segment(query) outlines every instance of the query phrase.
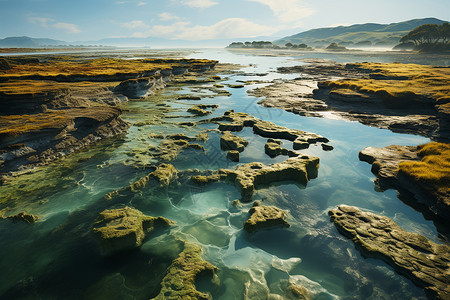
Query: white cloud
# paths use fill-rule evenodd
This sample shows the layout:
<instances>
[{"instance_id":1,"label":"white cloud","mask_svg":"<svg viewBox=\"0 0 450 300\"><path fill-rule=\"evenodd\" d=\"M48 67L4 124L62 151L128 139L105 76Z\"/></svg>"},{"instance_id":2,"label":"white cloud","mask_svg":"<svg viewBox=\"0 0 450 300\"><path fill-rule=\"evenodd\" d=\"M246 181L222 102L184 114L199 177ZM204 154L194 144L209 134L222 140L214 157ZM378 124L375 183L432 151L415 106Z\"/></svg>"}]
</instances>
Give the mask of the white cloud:
<instances>
[{"instance_id":1,"label":"white cloud","mask_svg":"<svg viewBox=\"0 0 450 300\"><path fill-rule=\"evenodd\" d=\"M177 20L181 19L179 17L166 12L164 13L162 13L158 15L161 21L168 21Z\"/></svg>"},{"instance_id":2,"label":"white cloud","mask_svg":"<svg viewBox=\"0 0 450 300\"><path fill-rule=\"evenodd\" d=\"M122 25L120 26L131 29L142 28L144 29L149 28L149 25L145 24L143 21L139 20L135 20L128 22L120 24Z\"/></svg>"},{"instance_id":3,"label":"white cloud","mask_svg":"<svg viewBox=\"0 0 450 300\"><path fill-rule=\"evenodd\" d=\"M290 23L295 26L301 24L301 19L308 16L312 15L315 11L303 5L302 0L247 0L250 1L257 2L267 6L272 10L274 14L280 22L285 23Z\"/></svg>"},{"instance_id":4,"label":"white cloud","mask_svg":"<svg viewBox=\"0 0 450 300\"><path fill-rule=\"evenodd\" d=\"M77 25L69 23L57 22L59 23L52 24L51 27L64 30L68 33L76 34L81 32Z\"/></svg>"},{"instance_id":5,"label":"white cloud","mask_svg":"<svg viewBox=\"0 0 450 300\"><path fill-rule=\"evenodd\" d=\"M196 40L206 40L228 38L251 38L264 35L270 35L280 30L280 28L276 27L257 24L242 18L229 18L209 26L194 26L187 22L177 22L170 25L157 25L150 28L152 29L142 32L138 32L133 34L134 37L160 37L172 39Z\"/></svg>"},{"instance_id":6,"label":"white cloud","mask_svg":"<svg viewBox=\"0 0 450 300\"><path fill-rule=\"evenodd\" d=\"M81 33L81 31L78 27L77 25L69 23L61 22L56 22L55 24L55 20L50 18L36 17L33 17L29 18L29 21L34 24L37 24L45 28L51 28L63 30L67 32L67 33L74 34Z\"/></svg>"},{"instance_id":7,"label":"white cloud","mask_svg":"<svg viewBox=\"0 0 450 300\"><path fill-rule=\"evenodd\" d=\"M139 6L143 6L148 4L145 2L138 2L137 6L138 5Z\"/></svg>"},{"instance_id":8,"label":"white cloud","mask_svg":"<svg viewBox=\"0 0 450 300\"><path fill-rule=\"evenodd\" d=\"M182 3L188 6L198 8L208 8L215 5L219 4L220 3L210 0L183 0Z\"/></svg>"}]
</instances>

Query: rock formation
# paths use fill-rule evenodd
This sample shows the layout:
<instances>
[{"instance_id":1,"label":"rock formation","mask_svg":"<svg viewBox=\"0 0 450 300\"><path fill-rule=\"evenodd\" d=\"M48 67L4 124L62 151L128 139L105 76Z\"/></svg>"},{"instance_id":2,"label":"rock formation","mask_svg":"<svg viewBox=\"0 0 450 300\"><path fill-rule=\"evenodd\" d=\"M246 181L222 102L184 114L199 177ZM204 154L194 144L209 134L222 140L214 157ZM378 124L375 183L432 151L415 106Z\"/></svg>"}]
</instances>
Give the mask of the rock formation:
<instances>
[{"instance_id":1,"label":"rock formation","mask_svg":"<svg viewBox=\"0 0 450 300\"><path fill-rule=\"evenodd\" d=\"M234 183L241 193L242 201L250 201L254 192L258 187L270 184L275 182L290 181L294 181L306 185L309 180L318 176L319 158L305 155L296 157L290 158L286 161L268 166L258 162L250 163L238 166L235 170L224 169L220 169L207 176L201 175L192 176L192 180L198 184L205 184L225 180L229 182Z\"/></svg>"},{"instance_id":2,"label":"rock formation","mask_svg":"<svg viewBox=\"0 0 450 300\"><path fill-rule=\"evenodd\" d=\"M398 272L411 279L415 284L424 288L429 298L434 299L450 299L450 247L447 245L440 245L430 241L422 235L405 231L389 218L368 212L364 212L355 207L342 205L337 208L329 211L329 215L339 231L354 242L357 248L364 256L381 259L390 265Z\"/></svg>"},{"instance_id":3,"label":"rock formation","mask_svg":"<svg viewBox=\"0 0 450 300\"><path fill-rule=\"evenodd\" d=\"M195 285L196 278L200 275L205 274L214 275L217 270L217 267L203 260L201 256L202 250L200 246L193 244L185 243L184 249L169 267L161 283L161 292L153 299L157 300L170 299L212 299L211 295L197 291Z\"/></svg>"},{"instance_id":4,"label":"rock formation","mask_svg":"<svg viewBox=\"0 0 450 300\"><path fill-rule=\"evenodd\" d=\"M162 217L150 217L135 209L128 207L118 209L114 209L106 210L100 213L97 220L94 224L93 231L99 243L102 254L107 255L113 254L121 251L128 250L139 247L142 243L148 233L152 231L156 226L163 227L175 224L171 221Z\"/></svg>"},{"instance_id":5,"label":"rock formation","mask_svg":"<svg viewBox=\"0 0 450 300\"><path fill-rule=\"evenodd\" d=\"M263 206L259 201L255 201L254 205L249 211L250 217L244 224L244 228L247 232L251 233L256 231L262 229L277 227L290 227L290 224L286 220L286 212L274 206Z\"/></svg>"}]
</instances>

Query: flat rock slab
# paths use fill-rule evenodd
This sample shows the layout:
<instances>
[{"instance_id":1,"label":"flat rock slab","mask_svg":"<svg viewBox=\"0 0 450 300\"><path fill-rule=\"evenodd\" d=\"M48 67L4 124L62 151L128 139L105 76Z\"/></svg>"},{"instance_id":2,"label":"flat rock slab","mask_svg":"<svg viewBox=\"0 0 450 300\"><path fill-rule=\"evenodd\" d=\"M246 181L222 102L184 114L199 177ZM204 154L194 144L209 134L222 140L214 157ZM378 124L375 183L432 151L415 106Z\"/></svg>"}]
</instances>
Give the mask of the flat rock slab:
<instances>
[{"instance_id":1,"label":"flat rock slab","mask_svg":"<svg viewBox=\"0 0 450 300\"><path fill-rule=\"evenodd\" d=\"M245 151L244 150L247 145L248 147L248 141L227 131L222 136L220 140L220 145L222 150L235 150L239 152Z\"/></svg>"},{"instance_id":2,"label":"flat rock slab","mask_svg":"<svg viewBox=\"0 0 450 300\"><path fill-rule=\"evenodd\" d=\"M249 211L250 217L244 224L244 229L250 233L262 229L277 227L290 227L290 224L286 220L286 212L274 206L264 206L258 201L256 201L252 208Z\"/></svg>"},{"instance_id":3,"label":"flat rock slab","mask_svg":"<svg viewBox=\"0 0 450 300\"><path fill-rule=\"evenodd\" d=\"M261 163L257 162L250 163L238 166L235 170L225 169L220 169L207 176L201 175L192 176L193 181L198 184L207 184L212 182L216 182L224 180L234 183L241 193L242 201L250 201L256 188L276 182L287 181L294 181L306 185L309 180L318 176L319 158L302 154L301 156L290 158L283 162L267 166Z\"/></svg>"},{"instance_id":4,"label":"flat rock slab","mask_svg":"<svg viewBox=\"0 0 450 300\"><path fill-rule=\"evenodd\" d=\"M367 212L362 211L355 207L342 205L334 209L329 211L329 215L339 231L354 242L357 248L364 256L381 259L390 265L398 272L409 278L417 285L424 288L429 298L434 299L450 299L450 246L437 244L429 240L420 234L408 232L403 229L390 219L386 217Z\"/></svg>"},{"instance_id":5,"label":"flat rock slab","mask_svg":"<svg viewBox=\"0 0 450 300\"><path fill-rule=\"evenodd\" d=\"M202 248L198 245L185 243L185 248L173 262L169 267L161 283L161 291L154 299L160 300L165 299L212 299L211 295L196 290L195 283L197 277L201 274L208 273L214 275L217 269L218 268L208 262L204 261L201 257Z\"/></svg>"},{"instance_id":6,"label":"flat rock slab","mask_svg":"<svg viewBox=\"0 0 450 300\"><path fill-rule=\"evenodd\" d=\"M140 247L147 233L151 232L155 226L167 226L175 224L171 221L162 217L153 217L145 215L138 210L128 207L123 208L106 210L100 213L93 227L93 231L99 243L101 251L103 255L108 255L122 251Z\"/></svg>"}]
</instances>

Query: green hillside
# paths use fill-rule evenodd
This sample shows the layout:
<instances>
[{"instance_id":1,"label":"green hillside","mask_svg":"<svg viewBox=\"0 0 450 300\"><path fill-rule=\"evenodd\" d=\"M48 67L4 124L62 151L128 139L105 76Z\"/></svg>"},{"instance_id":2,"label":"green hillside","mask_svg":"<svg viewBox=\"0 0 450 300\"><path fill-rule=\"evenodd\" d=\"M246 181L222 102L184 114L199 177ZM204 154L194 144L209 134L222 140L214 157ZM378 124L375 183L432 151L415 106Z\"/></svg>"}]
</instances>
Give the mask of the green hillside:
<instances>
[{"instance_id":1,"label":"green hillside","mask_svg":"<svg viewBox=\"0 0 450 300\"><path fill-rule=\"evenodd\" d=\"M281 45L288 43L299 44L304 43L310 46L326 46L333 42L346 46L359 46L363 47L370 46L393 46L399 43L400 38L417 27L424 24L441 24L447 22L434 18L427 18L423 19L416 19L403 22L388 24L381 24L371 23L325 28L314 29L280 39L274 42Z\"/></svg>"}]
</instances>

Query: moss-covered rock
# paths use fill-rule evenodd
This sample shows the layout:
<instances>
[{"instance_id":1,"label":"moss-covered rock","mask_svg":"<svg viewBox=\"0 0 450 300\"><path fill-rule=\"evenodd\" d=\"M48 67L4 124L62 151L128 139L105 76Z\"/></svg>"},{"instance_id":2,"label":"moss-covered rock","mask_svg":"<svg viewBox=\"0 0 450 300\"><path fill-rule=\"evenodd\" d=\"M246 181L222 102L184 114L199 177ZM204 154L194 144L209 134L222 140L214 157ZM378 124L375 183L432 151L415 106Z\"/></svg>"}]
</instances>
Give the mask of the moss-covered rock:
<instances>
[{"instance_id":1,"label":"moss-covered rock","mask_svg":"<svg viewBox=\"0 0 450 300\"><path fill-rule=\"evenodd\" d=\"M372 164L372 172L377 175L379 186L385 189L390 188L395 188L401 192L405 190L413 194L417 202L424 206L420 208L438 220L444 222L450 218L450 145L442 143L430 143L419 147L393 145L381 148L368 147L359 153L360 160L365 161Z\"/></svg>"},{"instance_id":2,"label":"moss-covered rock","mask_svg":"<svg viewBox=\"0 0 450 300\"><path fill-rule=\"evenodd\" d=\"M220 140L220 145L222 150L235 150L239 152L242 152L248 144L248 142L244 139L235 135L229 132L225 132L222 136Z\"/></svg>"},{"instance_id":3,"label":"moss-covered rock","mask_svg":"<svg viewBox=\"0 0 450 300\"><path fill-rule=\"evenodd\" d=\"M263 206L259 201L255 201L254 205L249 211L250 217L244 224L244 229L250 233L261 229L277 227L290 227L290 224L286 220L286 212L274 206Z\"/></svg>"},{"instance_id":4,"label":"moss-covered rock","mask_svg":"<svg viewBox=\"0 0 450 300\"><path fill-rule=\"evenodd\" d=\"M175 224L171 221L162 217L150 217L137 210L130 207L115 209L106 210L100 213L93 227L93 232L99 243L102 255L108 255L122 251L132 249L140 246L145 238L147 233L151 232L155 226L167 226Z\"/></svg>"},{"instance_id":5,"label":"moss-covered rock","mask_svg":"<svg viewBox=\"0 0 450 300\"><path fill-rule=\"evenodd\" d=\"M329 211L329 215L339 231L347 237L352 239L356 246L364 256L381 259L390 265L398 272L409 278L416 284L424 288L428 296L432 299L450 299L450 276L449 272L450 266L450 246L437 244L429 240L420 234L408 232L403 229L389 218L368 212L364 212L355 207L342 205L334 209Z\"/></svg>"},{"instance_id":6,"label":"moss-covered rock","mask_svg":"<svg viewBox=\"0 0 450 300\"><path fill-rule=\"evenodd\" d=\"M218 268L201 258L201 247L198 245L186 243L184 249L176 259L172 263L169 267L161 283L161 292L153 299L157 300L170 299L185 299L189 300L200 299L212 299L211 295L197 291L195 285L195 281L198 276L204 274L209 274L214 275Z\"/></svg>"},{"instance_id":7,"label":"moss-covered rock","mask_svg":"<svg viewBox=\"0 0 450 300\"><path fill-rule=\"evenodd\" d=\"M9 216L6 217L1 215L1 210L0 212L0 219L9 219L13 221L14 222L23 222L29 224L34 224L37 220L38 222L39 217L32 214L28 214L24 212L21 212L15 215Z\"/></svg>"},{"instance_id":8,"label":"moss-covered rock","mask_svg":"<svg viewBox=\"0 0 450 300\"><path fill-rule=\"evenodd\" d=\"M235 150L232 150L227 152L227 158L234 162L239 162L240 158L240 156L239 151Z\"/></svg>"},{"instance_id":9,"label":"moss-covered rock","mask_svg":"<svg viewBox=\"0 0 450 300\"><path fill-rule=\"evenodd\" d=\"M258 162L254 162L239 166L234 170L224 169L220 169L207 176L201 175L192 176L192 180L198 184L206 184L223 180L226 180L234 184L240 190L243 202L251 200L255 189L261 186L267 185L275 182L279 182L289 180L295 181L301 184L306 184L311 179L317 177L319 164L319 158L311 156L304 155L290 158L286 161L268 166Z\"/></svg>"},{"instance_id":10,"label":"moss-covered rock","mask_svg":"<svg viewBox=\"0 0 450 300\"><path fill-rule=\"evenodd\" d=\"M281 141L279 140L270 139L266 142L265 147L265 153L271 157L273 158L279 156L279 155L283 155L291 157L295 157L300 155L300 154L294 151L286 149L282 147L281 146Z\"/></svg>"},{"instance_id":11,"label":"moss-covered rock","mask_svg":"<svg viewBox=\"0 0 450 300\"><path fill-rule=\"evenodd\" d=\"M125 195L130 194L139 190L143 188L148 185L151 180L152 180L160 186L166 186L176 179L178 172L173 165L169 164L163 164L158 165L154 171L136 181L128 186L114 191L105 195L105 199L110 200L120 195Z\"/></svg>"},{"instance_id":12,"label":"moss-covered rock","mask_svg":"<svg viewBox=\"0 0 450 300\"><path fill-rule=\"evenodd\" d=\"M201 104L199 105L195 105L189 108L188 111L189 112L195 115L199 116L203 116L213 113L211 112L218 108L218 105L213 105ZM208 110L209 109L211 110Z\"/></svg>"}]
</instances>

